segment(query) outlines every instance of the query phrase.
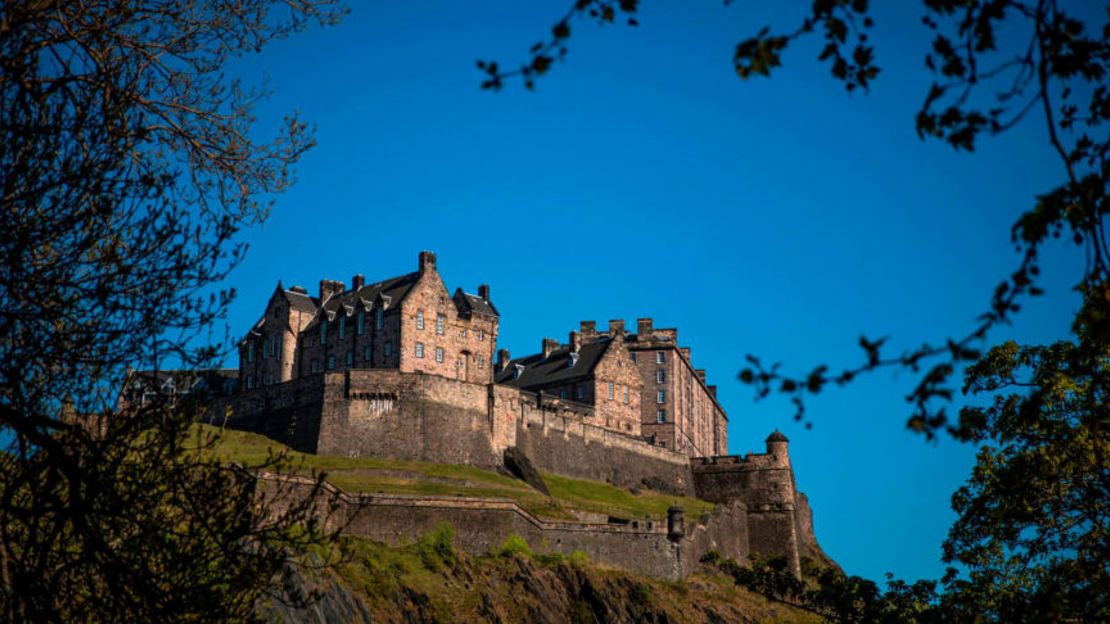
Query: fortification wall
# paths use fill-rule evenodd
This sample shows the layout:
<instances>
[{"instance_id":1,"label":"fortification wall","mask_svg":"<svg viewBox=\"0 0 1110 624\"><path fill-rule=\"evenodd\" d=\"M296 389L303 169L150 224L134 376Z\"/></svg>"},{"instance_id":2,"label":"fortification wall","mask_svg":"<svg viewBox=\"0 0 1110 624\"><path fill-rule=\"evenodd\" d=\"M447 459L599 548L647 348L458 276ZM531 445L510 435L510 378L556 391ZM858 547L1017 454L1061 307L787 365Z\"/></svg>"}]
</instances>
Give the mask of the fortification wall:
<instances>
[{"instance_id":1,"label":"fortification wall","mask_svg":"<svg viewBox=\"0 0 1110 624\"><path fill-rule=\"evenodd\" d=\"M692 495L694 490L689 460L685 455L649 444L638 437L621 434L589 423L579 413L575 405L547 397L536 398L530 393L522 392L512 405L517 417L516 444L539 469L568 476L608 482L621 487L645 487L680 495Z\"/></svg>"},{"instance_id":2,"label":"fortification wall","mask_svg":"<svg viewBox=\"0 0 1110 624\"><path fill-rule=\"evenodd\" d=\"M692 466L696 497L713 502L743 501L747 506L749 545L751 553L762 556L785 556L796 574L800 574L800 559L802 552L799 537L799 519L797 513L797 494L792 470L786 457L770 453L764 454L750 454L746 456L725 456L693 459Z\"/></svg>"},{"instance_id":3,"label":"fortification wall","mask_svg":"<svg viewBox=\"0 0 1110 624\"><path fill-rule=\"evenodd\" d=\"M470 554L483 555L500 546L511 533L522 537L534 551L570 554L575 551L585 552L592 561L655 577L677 580L697 569L702 556L711 549L743 562L747 558L746 509L741 504L725 505L701 518L685 520L685 535L671 540L666 522L628 525L549 521L537 518L512 501L502 499L391 495L349 496L331 488L338 506L328 522L331 527L343 527L344 532L395 546L414 542L443 522L450 524L455 531L455 545ZM263 477L263 486L271 495L274 487L299 487L308 492L309 480L268 475Z\"/></svg>"},{"instance_id":4,"label":"fortification wall","mask_svg":"<svg viewBox=\"0 0 1110 624\"><path fill-rule=\"evenodd\" d=\"M501 463L501 450L493 445L487 386L430 375L403 374L394 370L357 369L326 376L317 453L345 456L378 456L470 465L491 468Z\"/></svg>"},{"instance_id":5,"label":"fortification wall","mask_svg":"<svg viewBox=\"0 0 1110 624\"><path fill-rule=\"evenodd\" d=\"M260 388L218 400L210 409L207 419L211 423L259 433L302 452L316 453L320 428L320 418L324 402L324 385L316 378L308 378Z\"/></svg>"}]
</instances>

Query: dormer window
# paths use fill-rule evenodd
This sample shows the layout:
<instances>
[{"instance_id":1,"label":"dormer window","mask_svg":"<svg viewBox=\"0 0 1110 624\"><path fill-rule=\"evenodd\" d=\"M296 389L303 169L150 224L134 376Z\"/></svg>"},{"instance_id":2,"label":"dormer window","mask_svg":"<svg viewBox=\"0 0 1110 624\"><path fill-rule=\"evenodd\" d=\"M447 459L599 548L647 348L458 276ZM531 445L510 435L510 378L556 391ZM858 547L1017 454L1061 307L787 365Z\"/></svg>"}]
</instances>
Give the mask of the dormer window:
<instances>
[{"instance_id":1,"label":"dormer window","mask_svg":"<svg viewBox=\"0 0 1110 624\"><path fill-rule=\"evenodd\" d=\"M514 364L513 379L515 380L520 378L523 372L525 367L521 364Z\"/></svg>"},{"instance_id":2,"label":"dormer window","mask_svg":"<svg viewBox=\"0 0 1110 624\"><path fill-rule=\"evenodd\" d=\"M568 368L573 368L577 364L579 357L579 353L570 353L568 357Z\"/></svg>"}]
</instances>

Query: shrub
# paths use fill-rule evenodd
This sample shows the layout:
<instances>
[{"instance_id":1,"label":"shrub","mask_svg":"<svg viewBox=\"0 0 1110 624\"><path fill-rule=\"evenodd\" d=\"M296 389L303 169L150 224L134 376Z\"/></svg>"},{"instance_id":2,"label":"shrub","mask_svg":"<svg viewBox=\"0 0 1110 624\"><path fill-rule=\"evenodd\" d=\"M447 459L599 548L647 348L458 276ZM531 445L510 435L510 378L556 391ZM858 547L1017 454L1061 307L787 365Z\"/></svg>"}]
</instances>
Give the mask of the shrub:
<instances>
[{"instance_id":1,"label":"shrub","mask_svg":"<svg viewBox=\"0 0 1110 624\"><path fill-rule=\"evenodd\" d=\"M510 533L502 543L495 554L502 556L506 556L520 555L528 557L532 557L532 552L528 544L521 536Z\"/></svg>"},{"instance_id":2,"label":"shrub","mask_svg":"<svg viewBox=\"0 0 1110 624\"><path fill-rule=\"evenodd\" d=\"M415 546L416 551L423 565L431 571L437 572L443 568L452 569L458 564L458 555L453 544L455 532L450 523L442 522L435 527L432 531L422 536Z\"/></svg>"},{"instance_id":3,"label":"shrub","mask_svg":"<svg viewBox=\"0 0 1110 624\"><path fill-rule=\"evenodd\" d=\"M577 567L581 567L588 564L590 561L590 557L586 552L579 550L573 550L568 557L568 560L571 565Z\"/></svg>"}]
</instances>

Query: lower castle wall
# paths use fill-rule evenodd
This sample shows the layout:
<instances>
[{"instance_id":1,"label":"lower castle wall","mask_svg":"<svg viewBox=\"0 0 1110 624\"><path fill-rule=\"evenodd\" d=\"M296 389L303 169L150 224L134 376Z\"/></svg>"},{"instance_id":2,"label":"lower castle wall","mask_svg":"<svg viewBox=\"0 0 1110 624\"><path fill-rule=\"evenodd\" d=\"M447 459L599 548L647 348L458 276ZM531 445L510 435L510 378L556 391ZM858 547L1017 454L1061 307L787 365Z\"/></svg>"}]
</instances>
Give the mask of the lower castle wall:
<instances>
[{"instance_id":1,"label":"lower castle wall","mask_svg":"<svg viewBox=\"0 0 1110 624\"><path fill-rule=\"evenodd\" d=\"M677 580L696 570L703 555L711 549L742 562L748 558L746 508L742 504L722 505L714 513L686 520L686 536L676 541L668 539L666 522L647 525L619 525L545 521L534 516L512 501L497 499L459 499L451 497L387 495L350 496L331 489L339 504L329 523L332 528L343 527L343 532L395 546L414 542L443 522L455 529L455 545L470 554L483 555L500 546L511 533L522 537L534 551L570 554L575 551L585 552L592 561L655 577ZM295 479L276 477L262 477L271 485L292 483ZM293 485L307 492L310 486L306 480Z\"/></svg>"}]
</instances>

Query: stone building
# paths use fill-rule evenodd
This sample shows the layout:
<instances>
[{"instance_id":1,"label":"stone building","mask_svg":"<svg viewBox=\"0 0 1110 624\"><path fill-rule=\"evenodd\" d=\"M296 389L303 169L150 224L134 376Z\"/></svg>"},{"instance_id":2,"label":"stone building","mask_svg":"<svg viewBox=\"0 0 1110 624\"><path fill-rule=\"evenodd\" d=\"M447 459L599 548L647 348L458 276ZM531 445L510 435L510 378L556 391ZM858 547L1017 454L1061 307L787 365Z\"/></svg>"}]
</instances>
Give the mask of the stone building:
<instances>
[{"instance_id":1,"label":"stone building","mask_svg":"<svg viewBox=\"0 0 1110 624\"><path fill-rule=\"evenodd\" d=\"M565 346L551 338L544 338L541 343L541 352L511 361L507 350L500 350L497 365L496 383L559 398L564 401L572 401L594 407L588 416L597 426L635 436L641 436L640 409L642 382L623 340L594 335L584 341L580 333L571 331Z\"/></svg>"},{"instance_id":2,"label":"stone building","mask_svg":"<svg viewBox=\"0 0 1110 624\"><path fill-rule=\"evenodd\" d=\"M652 318L639 318L637 322L637 330L634 334L625 329L623 320L610 320L607 331L598 332L595 321L580 321L582 339L591 340L601 337L620 340L625 346L642 380L641 411L641 432L649 441L694 457L727 454L727 417L716 396L716 386L706 384L706 370L693 368L690 348L679 346L677 328L654 328Z\"/></svg>"},{"instance_id":3,"label":"stone building","mask_svg":"<svg viewBox=\"0 0 1110 624\"><path fill-rule=\"evenodd\" d=\"M451 296L437 271L435 254L427 251L419 253L418 271L367 285L362 274L353 276L349 291L341 280L321 280L317 297L310 297L305 289L297 286L287 290L279 283L260 318L239 345L241 389L245 391L331 371L361 368L386 368L408 373L434 374L475 383L492 383L499 315L489 298L489 287L483 284L474 295L458 289Z\"/></svg>"}]
</instances>

